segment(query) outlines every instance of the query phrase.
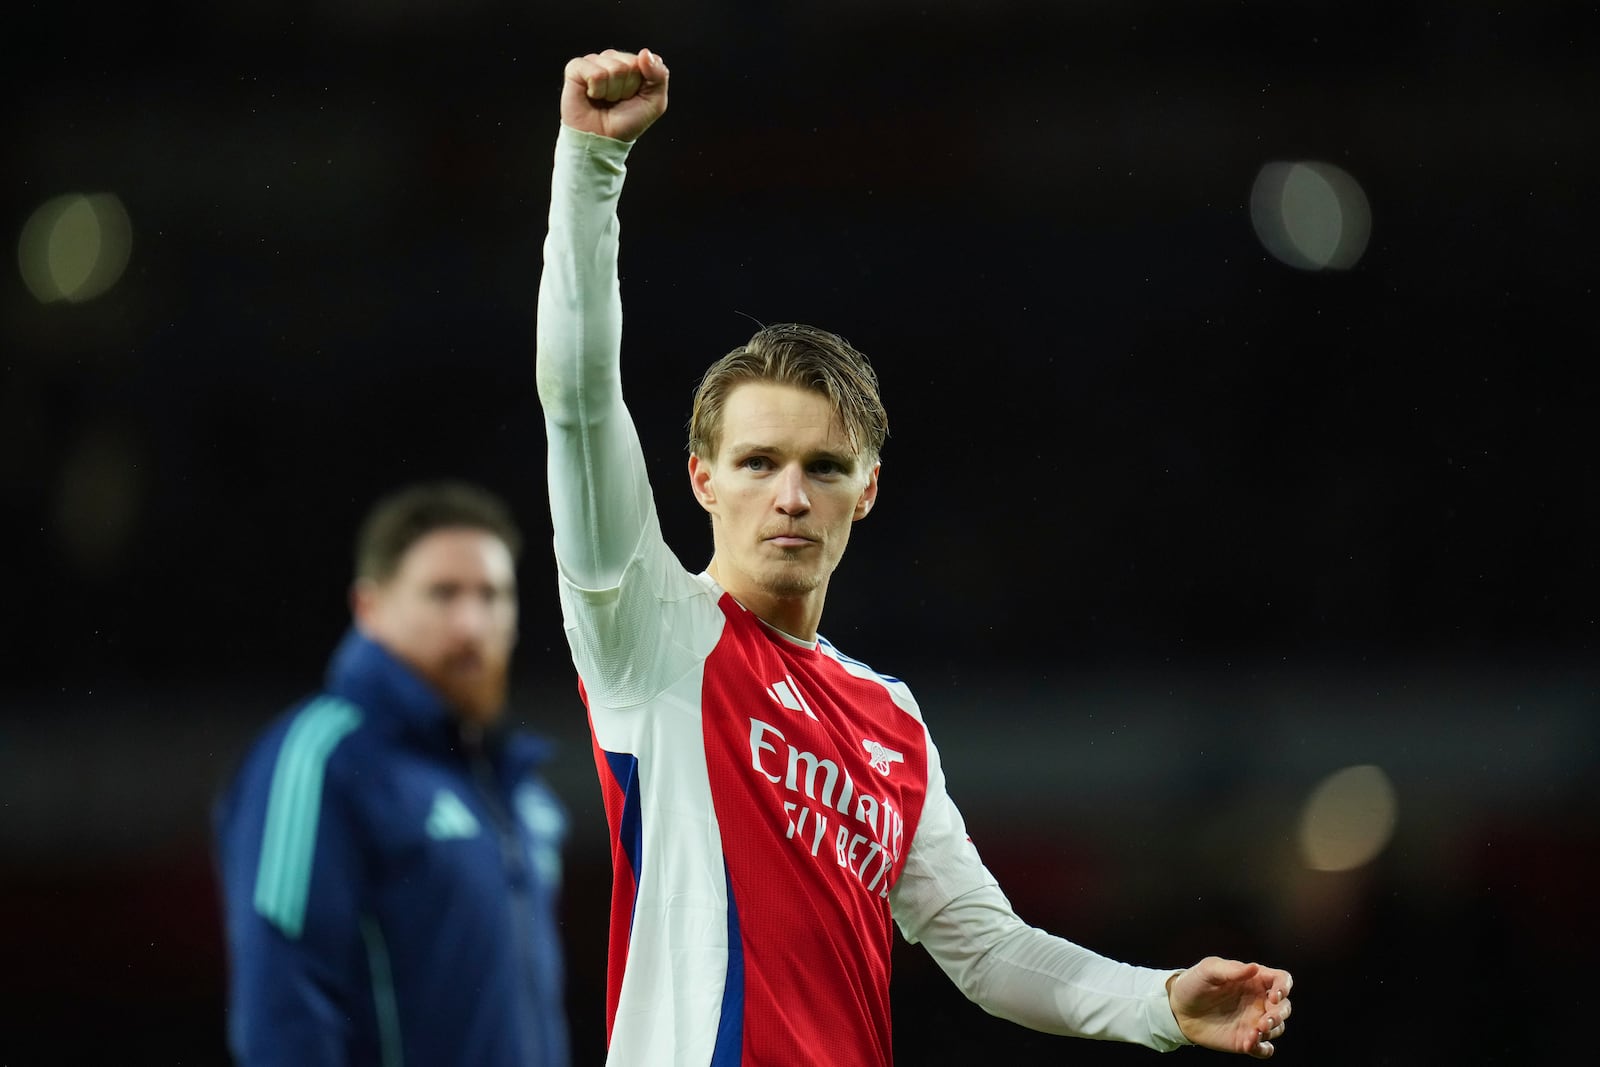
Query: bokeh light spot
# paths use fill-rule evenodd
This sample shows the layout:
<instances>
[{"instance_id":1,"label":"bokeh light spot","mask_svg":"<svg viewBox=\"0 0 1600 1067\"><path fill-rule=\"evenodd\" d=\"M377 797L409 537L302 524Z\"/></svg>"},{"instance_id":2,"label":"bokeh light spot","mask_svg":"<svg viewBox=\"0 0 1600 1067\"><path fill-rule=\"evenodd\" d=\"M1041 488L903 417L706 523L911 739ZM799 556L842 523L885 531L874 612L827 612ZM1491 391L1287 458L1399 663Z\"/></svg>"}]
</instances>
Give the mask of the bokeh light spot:
<instances>
[{"instance_id":1,"label":"bokeh light spot","mask_svg":"<svg viewBox=\"0 0 1600 1067\"><path fill-rule=\"evenodd\" d=\"M1303 270L1348 269L1357 263L1367 247L1371 225L1370 205L1360 184L1347 172L1331 164L1319 162L1271 162L1260 168L1249 199L1252 224L1262 245L1278 260Z\"/></svg>"},{"instance_id":2,"label":"bokeh light spot","mask_svg":"<svg viewBox=\"0 0 1600 1067\"><path fill-rule=\"evenodd\" d=\"M1312 792L1303 811L1300 823L1300 846L1305 865L1313 869L1328 871L1347 871L1368 863L1389 843L1397 820L1397 800L1392 784L1382 769L1374 765L1357 765L1340 770L1326 777Z\"/></svg>"},{"instance_id":3,"label":"bokeh light spot","mask_svg":"<svg viewBox=\"0 0 1600 1067\"><path fill-rule=\"evenodd\" d=\"M19 271L28 290L41 302L84 302L100 295L116 284L126 268L131 251L131 222L119 198L110 193L90 194L68 194L51 199L34 210L21 229L17 252Z\"/></svg>"}]
</instances>

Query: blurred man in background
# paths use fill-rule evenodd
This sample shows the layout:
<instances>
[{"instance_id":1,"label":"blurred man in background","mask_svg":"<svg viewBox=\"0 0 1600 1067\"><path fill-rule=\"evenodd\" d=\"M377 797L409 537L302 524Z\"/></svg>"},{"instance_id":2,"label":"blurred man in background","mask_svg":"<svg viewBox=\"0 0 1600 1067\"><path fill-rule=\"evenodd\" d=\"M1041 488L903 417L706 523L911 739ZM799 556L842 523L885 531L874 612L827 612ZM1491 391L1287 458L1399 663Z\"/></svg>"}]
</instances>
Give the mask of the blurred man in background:
<instances>
[{"instance_id":1,"label":"blurred man in background","mask_svg":"<svg viewBox=\"0 0 1600 1067\"><path fill-rule=\"evenodd\" d=\"M566 814L539 775L544 742L504 727L503 717L518 616L515 564L522 538L504 502L476 486L446 482L409 486L378 502L360 529L351 599L354 625L333 655L323 690L287 710L254 742L214 810L230 970L228 1033L232 1054L244 1066L377 1064L565 1067L569 1058L563 995L564 968L556 915Z\"/></svg>"}]
</instances>

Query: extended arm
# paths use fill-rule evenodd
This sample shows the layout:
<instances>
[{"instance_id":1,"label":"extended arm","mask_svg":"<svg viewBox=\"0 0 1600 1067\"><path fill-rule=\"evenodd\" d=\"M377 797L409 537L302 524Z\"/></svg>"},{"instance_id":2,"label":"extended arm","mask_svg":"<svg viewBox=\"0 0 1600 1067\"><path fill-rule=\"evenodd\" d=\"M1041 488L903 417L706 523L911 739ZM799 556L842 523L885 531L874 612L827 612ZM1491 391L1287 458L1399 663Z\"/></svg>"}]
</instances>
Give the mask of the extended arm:
<instances>
[{"instance_id":1,"label":"extended arm","mask_svg":"<svg viewBox=\"0 0 1600 1067\"><path fill-rule=\"evenodd\" d=\"M1023 923L997 885L974 888L940 909L919 931L919 940L963 993L991 1014L1045 1033L1133 1042L1166 1052L1188 1043L1168 1005L1165 983L1176 973L1123 964Z\"/></svg>"},{"instance_id":2,"label":"extended arm","mask_svg":"<svg viewBox=\"0 0 1600 1067\"><path fill-rule=\"evenodd\" d=\"M1210 956L1189 969L1153 969L1115 961L1021 921L968 839L962 815L948 796L938 754L930 742L928 798L906 867L890 898L897 922L908 941L921 943L963 993L992 1014L1042 1032L1129 1042L1164 1051L1190 1043L1217 1050L1269 1057L1291 1011L1288 996L1293 979L1285 972Z\"/></svg>"},{"instance_id":3,"label":"extended arm","mask_svg":"<svg viewBox=\"0 0 1600 1067\"><path fill-rule=\"evenodd\" d=\"M1272 1041L1283 1034L1290 1011L1291 975L1252 963L1209 957L1180 972L1156 970L1118 962L1021 922L997 887L978 888L942 908L922 931L921 940L948 976L969 997L992 1014L1043 1032L1136 1042L1165 1052L1186 1043L1267 1059L1275 1050Z\"/></svg>"},{"instance_id":4,"label":"extended arm","mask_svg":"<svg viewBox=\"0 0 1600 1067\"><path fill-rule=\"evenodd\" d=\"M569 581L585 589L604 589L616 585L648 523L652 507L642 451L622 397L620 373L621 307L617 268L619 225L616 210L631 144L666 108L667 69L655 55L607 52L571 60L566 68L561 105L562 128L556 146L549 221L538 302L537 379L548 439L549 486L557 556Z\"/></svg>"}]
</instances>

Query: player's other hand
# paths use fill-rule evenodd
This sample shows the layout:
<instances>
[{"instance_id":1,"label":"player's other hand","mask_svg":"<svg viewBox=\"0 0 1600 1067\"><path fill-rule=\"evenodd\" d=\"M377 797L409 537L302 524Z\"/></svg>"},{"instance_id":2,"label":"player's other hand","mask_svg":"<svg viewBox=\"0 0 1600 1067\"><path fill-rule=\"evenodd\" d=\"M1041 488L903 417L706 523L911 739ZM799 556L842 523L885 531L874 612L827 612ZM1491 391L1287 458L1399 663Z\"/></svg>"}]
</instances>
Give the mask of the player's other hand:
<instances>
[{"instance_id":1,"label":"player's other hand","mask_svg":"<svg viewBox=\"0 0 1600 1067\"><path fill-rule=\"evenodd\" d=\"M560 108L561 122L570 127L624 141L635 141L666 110L669 72L661 58L647 49L634 53L609 49L569 60L565 68Z\"/></svg>"},{"instance_id":2,"label":"player's other hand","mask_svg":"<svg viewBox=\"0 0 1600 1067\"><path fill-rule=\"evenodd\" d=\"M1264 1059L1274 1055L1274 1040L1283 1035L1291 1009L1289 995L1293 982L1291 974L1252 963L1209 957L1171 979L1168 984L1169 1003L1183 1033L1195 1044L1218 1051L1241 1053Z\"/></svg>"}]
</instances>

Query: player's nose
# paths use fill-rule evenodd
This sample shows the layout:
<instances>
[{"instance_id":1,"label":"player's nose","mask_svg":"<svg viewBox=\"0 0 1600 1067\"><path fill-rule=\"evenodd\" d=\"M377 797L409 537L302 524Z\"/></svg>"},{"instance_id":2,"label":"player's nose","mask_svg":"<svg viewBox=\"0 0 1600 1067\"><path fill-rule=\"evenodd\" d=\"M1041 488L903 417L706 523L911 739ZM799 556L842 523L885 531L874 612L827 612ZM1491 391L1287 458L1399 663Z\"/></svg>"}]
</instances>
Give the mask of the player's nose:
<instances>
[{"instance_id":1,"label":"player's nose","mask_svg":"<svg viewBox=\"0 0 1600 1067\"><path fill-rule=\"evenodd\" d=\"M803 514L809 511L809 500L806 491L804 470L797 464L792 464L782 468L777 475L775 507L782 513L793 516Z\"/></svg>"}]
</instances>

